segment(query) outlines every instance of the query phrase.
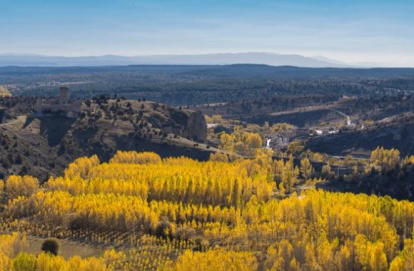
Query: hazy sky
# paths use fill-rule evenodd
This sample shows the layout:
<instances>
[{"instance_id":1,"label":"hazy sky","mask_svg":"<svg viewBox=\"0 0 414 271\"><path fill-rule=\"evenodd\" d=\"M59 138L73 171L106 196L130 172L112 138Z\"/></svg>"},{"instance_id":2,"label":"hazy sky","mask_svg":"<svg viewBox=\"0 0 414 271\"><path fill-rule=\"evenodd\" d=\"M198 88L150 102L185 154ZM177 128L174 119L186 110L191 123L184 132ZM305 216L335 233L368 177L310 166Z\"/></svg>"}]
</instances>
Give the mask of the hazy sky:
<instances>
[{"instance_id":1,"label":"hazy sky","mask_svg":"<svg viewBox=\"0 0 414 271\"><path fill-rule=\"evenodd\" d=\"M74 56L114 54L121 55L186 54L229 52L264 52L301 54L307 56L315 56L320 55L348 62L379 62L414 66L414 0L223 0L38 0L0 0L0 53L21 53Z\"/></svg>"}]
</instances>

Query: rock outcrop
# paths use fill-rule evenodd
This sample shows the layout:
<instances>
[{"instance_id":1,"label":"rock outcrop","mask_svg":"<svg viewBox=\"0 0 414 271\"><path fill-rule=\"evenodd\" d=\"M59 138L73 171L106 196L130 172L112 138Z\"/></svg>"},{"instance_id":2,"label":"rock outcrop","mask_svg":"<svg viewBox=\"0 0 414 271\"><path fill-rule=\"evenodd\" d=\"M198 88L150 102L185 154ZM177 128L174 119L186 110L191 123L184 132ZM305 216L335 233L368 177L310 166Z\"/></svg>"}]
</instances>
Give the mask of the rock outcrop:
<instances>
[{"instance_id":1,"label":"rock outcrop","mask_svg":"<svg viewBox=\"0 0 414 271\"><path fill-rule=\"evenodd\" d=\"M39 116L31 113L37 101L26 98L13 98L12 102L8 102L4 112L0 109L0 118L7 112L7 118L1 126L0 133L0 178L5 178L11 174L29 174L37 177L42 181L47 179L49 175L57 175L61 173L68 163L81 156L88 156L97 154L102 161L107 161L118 150L153 151L158 153L161 157L180 156L185 156L201 160L207 160L211 151L205 144L198 144L206 141L207 128L204 116L199 112L177 108L157 103L129 100L101 98L82 102L82 110L77 118L69 118L63 114L55 113L43 114Z\"/></svg>"}]
</instances>

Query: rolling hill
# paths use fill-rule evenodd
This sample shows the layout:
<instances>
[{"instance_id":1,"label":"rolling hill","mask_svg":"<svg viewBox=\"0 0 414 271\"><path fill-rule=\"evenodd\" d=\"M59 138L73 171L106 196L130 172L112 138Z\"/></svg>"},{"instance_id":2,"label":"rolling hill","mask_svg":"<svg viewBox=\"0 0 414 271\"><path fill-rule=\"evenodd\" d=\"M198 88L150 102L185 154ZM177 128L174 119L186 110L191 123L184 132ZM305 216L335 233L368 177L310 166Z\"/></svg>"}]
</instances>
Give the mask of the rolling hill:
<instances>
[{"instance_id":1,"label":"rolling hill","mask_svg":"<svg viewBox=\"0 0 414 271\"><path fill-rule=\"evenodd\" d=\"M0 55L0 66L48 66L53 67L76 66L112 66L135 65L220 65L243 64L262 64L274 66L282 66L286 65L290 66L307 67L345 67L347 64L340 64L339 62L326 59L307 57L299 55L290 55L267 53L262 53L250 52L248 53L234 53L191 55L163 55L141 56L135 56L131 57L114 55L98 56L67 57L61 56L26 55L12 54L4 54Z\"/></svg>"}]
</instances>

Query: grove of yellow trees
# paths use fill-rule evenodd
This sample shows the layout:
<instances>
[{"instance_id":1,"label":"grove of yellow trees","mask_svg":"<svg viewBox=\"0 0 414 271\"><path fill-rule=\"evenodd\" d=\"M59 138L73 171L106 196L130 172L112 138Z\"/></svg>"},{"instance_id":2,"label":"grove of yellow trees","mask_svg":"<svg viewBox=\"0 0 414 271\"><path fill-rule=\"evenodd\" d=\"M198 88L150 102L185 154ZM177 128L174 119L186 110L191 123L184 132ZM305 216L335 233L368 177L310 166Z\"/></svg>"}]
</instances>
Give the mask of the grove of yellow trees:
<instances>
[{"instance_id":1,"label":"grove of yellow trees","mask_svg":"<svg viewBox=\"0 0 414 271\"><path fill-rule=\"evenodd\" d=\"M101 163L96 156L80 158L69 165L63 176L54 178L40 186L35 178L10 176L1 188L9 200L1 214L1 220L10 225L20 220L35 224L77 232L84 229L93 234L113 233L119 236L156 236L165 241L154 241L155 246L166 246L165 251L170 251L172 241L177 240L179 249L174 251L175 255L164 255L162 260L151 262L148 257L152 250L142 252L139 259L151 270L272 270L411 270L413 266L414 248L413 241L414 203L385 197L346 193L332 193L319 190L306 190L297 195L293 188L301 175L308 180L312 175L313 169L308 159L303 159L299 167L294 165L292 155L286 160L273 160L271 150L256 150L254 159L237 159L231 162L220 156L214 161L200 162L184 157L163 159L153 153L119 152L107 163ZM37 257L23 252L27 242L22 234L0 236L0 265L5 270L33 270L134 270L133 261L138 259L116 252L107 252L103 257L83 259L76 257L66 259L41 253ZM374 154L373 160L390 164L388 154ZM276 191L292 194L282 199L274 198ZM327 175L331 169L325 169Z\"/></svg>"},{"instance_id":2,"label":"grove of yellow trees","mask_svg":"<svg viewBox=\"0 0 414 271\"><path fill-rule=\"evenodd\" d=\"M395 167L396 164L400 162L400 153L398 150L394 149L387 150L382 147L379 147L372 151L370 159L373 164L387 170L391 169L391 168Z\"/></svg>"},{"instance_id":3,"label":"grove of yellow trees","mask_svg":"<svg viewBox=\"0 0 414 271\"><path fill-rule=\"evenodd\" d=\"M250 157L254 156L256 150L262 147L263 143L261 136L257 133L253 133L244 131L240 127L236 126L233 134L228 134L224 133L220 135L220 140L221 144L220 148L230 153L234 153L243 156Z\"/></svg>"}]
</instances>

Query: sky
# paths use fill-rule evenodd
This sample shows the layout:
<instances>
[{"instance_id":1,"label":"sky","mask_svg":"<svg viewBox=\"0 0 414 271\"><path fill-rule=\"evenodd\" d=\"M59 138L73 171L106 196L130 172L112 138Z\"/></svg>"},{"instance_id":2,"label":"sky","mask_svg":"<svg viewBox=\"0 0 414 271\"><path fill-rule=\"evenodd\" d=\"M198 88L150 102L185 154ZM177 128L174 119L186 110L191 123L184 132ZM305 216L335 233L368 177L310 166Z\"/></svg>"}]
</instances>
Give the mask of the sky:
<instances>
[{"instance_id":1,"label":"sky","mask_svg":"<svg viewBox=\"0 0 414 271\"><path fill-rule=\"evenodd\" d=\"M322 56L350 63L379 63L397 66L414 66L414 0L201 0L36 0L0 0L0 53L33 54L60 56L122 55L131 56L169 54L192 54L258 52L267 52L283 54L298 54L306 56Z\"/></svg>"}]
</instances>

